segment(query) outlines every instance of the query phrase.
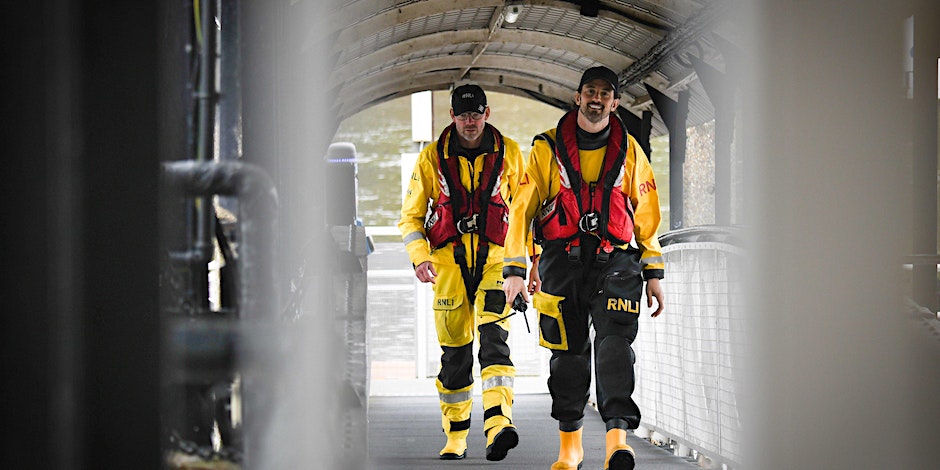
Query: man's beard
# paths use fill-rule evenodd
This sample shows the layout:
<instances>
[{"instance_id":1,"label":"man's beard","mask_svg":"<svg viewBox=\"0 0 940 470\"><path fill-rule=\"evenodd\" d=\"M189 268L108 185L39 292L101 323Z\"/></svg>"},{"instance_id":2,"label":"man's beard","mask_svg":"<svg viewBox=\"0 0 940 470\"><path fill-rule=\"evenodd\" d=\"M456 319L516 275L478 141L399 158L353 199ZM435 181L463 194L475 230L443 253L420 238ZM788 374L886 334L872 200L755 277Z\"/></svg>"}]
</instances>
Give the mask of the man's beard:
<instances>
[{"instance_id":1,"label":"man's beard","mask_svg":"<svg viewBox=\"0 0 940 470\"><path fill-rule=\"evenodd\" d=\"M608 117L609 113L606 108L603 104L600 110L592 109L587 103L580 106L580 112L589 122L594 123L598 123L602 121Z\"/></svg>"},{"instance_id":2,"label":"man's beard","mask_svg":"<svg viewBox=\"0 0 940 470\"><path fill-rule=\"evenodd\" d=\"M467 140L472 140L477 137L480 137L481 133L480 128L478 127L471 130L467 128L462 129L462 131L457 133L462 137Z\"/></svg>"}]
</instances>

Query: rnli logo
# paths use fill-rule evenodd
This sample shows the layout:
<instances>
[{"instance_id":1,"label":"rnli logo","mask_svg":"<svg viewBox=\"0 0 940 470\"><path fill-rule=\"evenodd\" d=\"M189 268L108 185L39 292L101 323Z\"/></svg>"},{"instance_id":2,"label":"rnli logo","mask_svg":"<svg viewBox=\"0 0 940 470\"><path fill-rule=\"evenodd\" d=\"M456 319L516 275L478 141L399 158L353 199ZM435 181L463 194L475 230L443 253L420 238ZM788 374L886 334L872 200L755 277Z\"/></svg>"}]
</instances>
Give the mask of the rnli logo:
<instances>
[{"instance_id":1,"label":"rnli logo","mask_svg":"<svg viewBox=\"0 0 940 470\"><path fill-rule=\"evenodd\" d=\"M455 299L451 299L439 298L440 299L436 299L436 306L440 308L451 308L455 306Z\"/></svg>"},{"instance_id":2,"label":"rnli logo","mask_svg":"<svg viewBox=\"0 0 940 470\"><path fill-rule=\"evenodd\" d=\"M639 313L639 302L628 299L618 298L607 298L607 310L612 311L623 311L631 313Z\"/></svg>"},{"instance_id":3,"label":"rnli logo","mask_svg":"<svg viewBox=\"0 0 940 470\"><path fill-rule=\"evenodd\" d=\"M432 227L436 224L439 219L439 215L436 211L431 214L431 215L426 222L425 227L428 228ZM438 299L440 300L438 301L442 300L444 299Z\"/></svg>"},{"instance_id":4,"label":"rnli logo","mask_svg":"<svg viewBox=\"0 0 940 470\"><path fill-rule=\"evenodd\" d=\"M550 202L545 204L540 210L539 215L539 220L543 220L551 214L555 210L555 206L556 200L554 199Z\"/></svg>"},{"instance_id":5,"label":"rnli logo","mask_svg":"<svg viewBox=\"0 0 940 470\"><path fill-rule=\"evenodd\" d=\"M655 181L651 179L651 180L645 182L640 184L639 189L639 195L643 195L649 192L657 190Z\"/></svg>"}]
</instances>

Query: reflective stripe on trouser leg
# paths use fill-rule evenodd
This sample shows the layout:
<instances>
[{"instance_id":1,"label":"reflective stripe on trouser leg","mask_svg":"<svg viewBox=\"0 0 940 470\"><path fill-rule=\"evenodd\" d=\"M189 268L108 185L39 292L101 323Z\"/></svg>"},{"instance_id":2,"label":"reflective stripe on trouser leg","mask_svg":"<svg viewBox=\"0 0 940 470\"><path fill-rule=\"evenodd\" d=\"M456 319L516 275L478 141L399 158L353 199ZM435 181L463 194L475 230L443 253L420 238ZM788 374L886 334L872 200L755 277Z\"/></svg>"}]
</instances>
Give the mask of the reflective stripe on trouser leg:
<instances>
[{"instance_id":1,"label":"reflective stripe on trouser leg","mask_svg":"<svg viewBox=\"0 0 940 470\"><path fill-rule=\"evenodd\" d=\"M483 370L481 374L482 378L483 390L482 394L484 411L484 434L493 427L512 423L512 405L514 398L513 386L515 371L513 366L493 365Z\"/></svg>"},{"instance_id":2,"label":"reflective stripe on trouser leg","mask_svg":"<svg viewBox=\"0 0 940 470\"><path fill-rule=\"evenodd\" d=\"M470 418L472 407L472 385L458 390L446 390L438 379L436 383L438 391L442 415L442 428L449 438L465 438L468 433L470 426Z\"/></svg>"}]
</instances>

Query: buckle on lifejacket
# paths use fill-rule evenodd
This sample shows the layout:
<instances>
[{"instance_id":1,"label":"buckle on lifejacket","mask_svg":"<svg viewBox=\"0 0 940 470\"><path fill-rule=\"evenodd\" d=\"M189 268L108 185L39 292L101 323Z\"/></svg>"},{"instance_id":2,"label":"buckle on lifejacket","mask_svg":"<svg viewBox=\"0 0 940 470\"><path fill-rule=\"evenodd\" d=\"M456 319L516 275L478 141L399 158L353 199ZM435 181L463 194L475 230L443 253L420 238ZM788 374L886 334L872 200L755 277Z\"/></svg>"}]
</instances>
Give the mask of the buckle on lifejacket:
<instances>
[{"instance_id":1,"label":"buckle on lifejacket","mask_svg":"<svg viewBox=\"0 0 940 470\"><path fill-rule=\"evenodd\" d=\"M566 247L566 251L568 252L568 258L570 262L580 262L580 253L581 249L579 240L575 239L569 243Z\"/></svg>"},{"instance_id":2,"label":"buckle on lifejacket","mask_svg":"<svg viewBox=\"0 0 940 470\"><path fill-rule=\"evenodd\" d=\"M599 218L597 212L592 212L582 216L578 223L578 226L580 230L587 233L592 232L596 232L599 227Z\"/></svg>"},{"instance_id":3,"label":"buckle on lifejacket","mask_svg":"<svg viewBox=\"0 0 940 470\"><path fill-rule=\"evenodd\" d=\"M479 228L477 223L478 215L477 213L472 215L461 219L456 223L458 232L462 234L466 234L470 233L477 232Z\"/></svg>"},{"instance_id":4,"label":"buckle on lifejacket","mask_svg":"<svg viewBox=\"0 0 940 470\"><path fill-rule=\"evenodd\" d=\"M610 258L610 254L614 251L614 247L609 240L603 239L601 243L597 249L595 261L602 264L607 262Z\"/></svg>"}]
</instances>

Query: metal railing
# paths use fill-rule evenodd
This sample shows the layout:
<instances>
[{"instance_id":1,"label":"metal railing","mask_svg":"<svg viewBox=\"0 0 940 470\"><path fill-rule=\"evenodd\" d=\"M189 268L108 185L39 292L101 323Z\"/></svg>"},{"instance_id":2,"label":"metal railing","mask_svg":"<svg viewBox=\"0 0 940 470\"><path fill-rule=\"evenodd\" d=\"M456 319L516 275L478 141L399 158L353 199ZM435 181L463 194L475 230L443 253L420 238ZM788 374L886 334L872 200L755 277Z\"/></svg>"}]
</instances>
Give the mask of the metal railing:
<instances>
[{"instance_id":1,"label":"metal railing","mask_svg":"<svg viewBox=\"0 0 940 470\"><path fill-rule=\"evenodd\" d=\"M743 364L744 300L741 275L744 253L737 229L729 227L705 226L669 232L660 238L667 270L663 283L667 312L655 319L642 314L639 334L635 342L637 386L634 396L643 413L642 426L637 435L672 444L676 455L696 457L705 468L736 468L742 460L742 439L738 405Z\"/></svg>"}]
</instances>

